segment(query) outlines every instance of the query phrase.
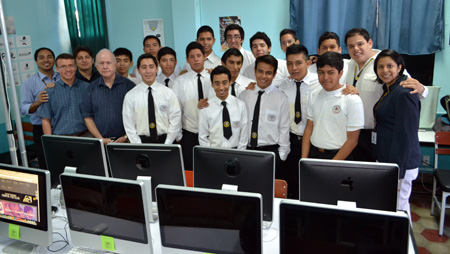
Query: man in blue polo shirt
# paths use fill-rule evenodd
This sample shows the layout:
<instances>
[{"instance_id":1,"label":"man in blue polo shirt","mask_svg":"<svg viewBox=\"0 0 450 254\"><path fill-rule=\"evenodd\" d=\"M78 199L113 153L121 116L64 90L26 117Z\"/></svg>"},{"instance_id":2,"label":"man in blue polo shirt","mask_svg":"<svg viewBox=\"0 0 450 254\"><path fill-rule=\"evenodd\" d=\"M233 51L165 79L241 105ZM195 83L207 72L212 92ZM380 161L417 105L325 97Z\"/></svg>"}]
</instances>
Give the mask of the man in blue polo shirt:
<instances>
[{"instance_id":1,"label":"man in blue polo shirt","mask_svg":"<svg viewBox=\"0 0 450 254\"><path fill-rule=\"evenodd\" d=\"M126 142L127 138L123 124L122 115L122 107L125 94L135 86L134 82L126 78L115 73L115 66L116 60L114 55L109 49L102 49L97 53L95 64L97 69L101 76L91 84L85 97L81 108L85 123L89 131L94 137L103 139L104 145L113 142Z\"/></svg>"},{"instance_id":2,"label":"man in blue polo shirt","mask_svg":"<svg viewBox=\"0 0 450 254\"><path fill-rule=\"evenodd\" d=\"M38 67L38 72L23 82L21 88L21 101L20 110L23 115L30 115L30 120L33 125L33 134L36 152L40 169L47 169L41 141L41 137L43 134L41 118L36 115L35 113L42 104L48 101L48 95L46 91L47 86L53 86L56 81L59 80L59 74L53 70L55 59L54 53L51 49L43 47L35 51L34 58Z\"/></svg>"},{"instance_id":3,"label":"man in blue polo shirt","mask_svg":"<svg viewBox=\"0 0 450 254\"><path fill-rule=\"evenodd\" d=\"M79 136L87 136L88 134L81 112L80 107L83 99L86 95L89 84L75 78L76 67L74 57L69 54L63 53L58 56L56 60L56 70L61 74L60 78L52 88L47 88L48 101L40 106L37 112L37 115L42 118L42 126L44 134Z\"/></svg>"}]
</instances>

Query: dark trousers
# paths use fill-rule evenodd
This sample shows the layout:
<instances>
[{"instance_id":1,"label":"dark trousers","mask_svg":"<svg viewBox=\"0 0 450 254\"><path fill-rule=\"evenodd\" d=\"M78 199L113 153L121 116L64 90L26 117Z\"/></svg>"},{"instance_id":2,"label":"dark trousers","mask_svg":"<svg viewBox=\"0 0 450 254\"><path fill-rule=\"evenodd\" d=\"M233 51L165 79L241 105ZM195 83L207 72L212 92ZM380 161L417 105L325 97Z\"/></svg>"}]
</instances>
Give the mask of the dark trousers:
<instances>
[{"instance_id":1,"label":"dark trousers","mask_svg":"<svg viewBox=\"0 0 450 254\"><path fill-rule=\"evenodd\" d=\"M160 144L164 144L167 137L167 134L163 134L163 135L158 136L154 142L152 142L150 137L149 136L139 135L140 138L142 143L149 143Z\"/></svg>"},{"instance_id":2,"label":"dark trousers","mask_svg":"<svg viewBox=\"0 0 450 254\"><path fill-rule=\"evenodd\" d=\"M193 170L193 147L200 144L199 143L198 138L198 134L190 132L184 129L182 130L183 136L181 142L182 150L184 165L185 170Z\"/></svg>"},{"instance_id":3,"label":"dark trousers","mask_svg":"<svg viewBox=\"0 0 450 254\"><path fill-rule=\"evenodd\" d=\"M270 145L266 146L260 146L253 149L250 147L246 148L249 150L263 151L274 152L275 154L275 179L284 179L280 177L282 177L282 173L280 173L284 170L282 169L283 165L282 165L278 150L279 146L280 145Z\"/></svg>"},{"instance_id":4,"label":"dark trousers","mask_svg":"<svg viewBox=\"0 0 450 254\"><path fill-rule=\"evenodd\" d=\"M37 157L40 169L47 169L47 167L43 149L41 138L43 134L43 132L42 125L33 125L33 135L35 150Z\"/></svg>"},{"instance_id":5,"label":"dark trousers","mask_svg":"<svg viewBox=\"0 0 450 254\"><path fill-rule=\"evenodd\" d=\"M299 199L299 160L301 159L302 145L302 137L294 134L290 133L290 148L291 150L286 160L286 168L282 174L282 179L288 183L288 197L294 199Z\"/></svg>"},{"instance_id":6,"label":"dark trousers","mask_svg":"<svg viewBox=\"0 0 450 254\"><path fill-rule=\"evenodd\" d=\"M373 129L362 129L359 136L358 143L358 144L352 152L353 160L358 161L360 161L375 162L376 160L373 153L373 146L371 140L372 133Z\"/></svg>"}]
</instances>

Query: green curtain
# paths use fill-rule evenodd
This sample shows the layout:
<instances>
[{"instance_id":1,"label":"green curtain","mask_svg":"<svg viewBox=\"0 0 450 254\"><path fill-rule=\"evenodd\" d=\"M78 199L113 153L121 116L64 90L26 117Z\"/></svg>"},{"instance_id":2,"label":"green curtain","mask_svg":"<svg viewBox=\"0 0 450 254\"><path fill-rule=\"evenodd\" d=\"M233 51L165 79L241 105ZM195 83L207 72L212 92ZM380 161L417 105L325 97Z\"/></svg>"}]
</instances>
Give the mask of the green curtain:
<instances>
[{"instance_id":1,"label":"green curtain","mask_svg":"<svg viewBox=\"0 0 450 254\"><path fill-rule=\"evenodd\" d=\"M98 52L100 49L109 47L108 38L106 18L105 0L64 0L69 32L71 40L72 50L78 46L85 45L91 48L94 52ZM80 37L78 34L77 23L75 11L75 5L74 1L76 1L78 10L80 33Z\"/></svg>"}]
</instances>

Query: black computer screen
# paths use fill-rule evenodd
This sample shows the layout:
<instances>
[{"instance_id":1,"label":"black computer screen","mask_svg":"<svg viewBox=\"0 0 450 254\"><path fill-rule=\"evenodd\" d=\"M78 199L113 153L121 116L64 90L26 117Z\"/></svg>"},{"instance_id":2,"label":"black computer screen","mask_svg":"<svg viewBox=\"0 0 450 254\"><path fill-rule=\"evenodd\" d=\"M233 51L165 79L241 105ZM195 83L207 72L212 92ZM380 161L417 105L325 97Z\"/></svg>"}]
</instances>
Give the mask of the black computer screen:
<instances>
[{"instance_id":1,"label":"black computer screen","mask_svg":"<svg viewBox=\"0 0 450 254\"><path fill-rule=\"evenodd\" d=\"M133 183L125 183L119 180L110 178L90 176L85 176L77 174L73 175L62 174L61 179L62 187L70 229L88 234L103 235L134 242L142 243L146 244L148 242L142 193L142 188L137 182Z\"/></svg>"},{"instance_id":2,"label":"black computer screen","mask_svg":"<svg viewBox=\"0 0 450 254\"><path fill-rule=\"evenodd\" d=\"M336 205L338 201L349 201L356 202L356 207L390 211L396 211L397 207L398 168L397 164L375 163L361 162L339 161L312 159L301 159L299 163L300 189L300 201L304 201L311 202Z\"/></svg>"},{"instance_id":3,"label":"black computer screen","mask_svg":"<svg viewBox=\"0 0 450 254\"><path fill-rule=\"evenodd\" d=\"M409 221L407 217L392 216L388 216L384 214L377 214L377 210L369 210L371 213L344 210L337 208L332 209L328 208L296 204L280 204L280 253L306 253L310 254L335 253L348 254L359 253L376 254L374 253L393 254L408 253Z\"/></svg>"},{"instance_id":4,"label":"black computer screen","mask_svg":"<svg viewBox=\"0 0 450 254\"><path fill-rule=\"evenodd\" d=\"M259 193L263 196L263 217L264 221L272 221L274 190L274 173L275 153L269 152L230 149L222 149L196 146L194 149L194 187L210 188L215 189L222 189L222 184L237 185L239 191Z\"/></svg>"},{"instance_id":5,"label":"black computer screen","mask_svg":"<svg viewBox=\"0 0 450 254\"><path fill-rule=\"evenodd\" d=\"M218 191L205 189L182 187L174 187L179 189L174 189L164 188L157 187L157 199L161 240L163 246L167 247L214 253L261 253L262 245L262 233L261 198L252 193L253 196L249 196L243 195L238 192L220 191L221 193L210 193Z\"/></svg>"}]
</instances>

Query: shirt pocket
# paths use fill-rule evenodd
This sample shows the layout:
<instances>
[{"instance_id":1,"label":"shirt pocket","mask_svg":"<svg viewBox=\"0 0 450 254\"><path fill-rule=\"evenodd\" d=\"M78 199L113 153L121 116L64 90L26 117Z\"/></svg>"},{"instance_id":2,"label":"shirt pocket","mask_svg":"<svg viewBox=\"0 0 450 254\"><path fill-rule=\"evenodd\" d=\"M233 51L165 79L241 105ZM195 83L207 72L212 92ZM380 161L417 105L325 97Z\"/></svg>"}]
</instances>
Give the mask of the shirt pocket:
<instances>
[{"instance_id":1,"label":"shirt pocket","mask_svg":"<svg viewBox=\"0 0 450 254\"><path fill-rule=\"evenodd\" d=\"M377 77L376 74L372 73L366 73L365 75L364 73L363 79L364 79L362 83L361 90L366 91L371 91L371 92L376 90L376 86L379 85L376 81Z\"/></svg>"},{"instance_id":2,"label":"shirt pocket","mask_svg":"<svg viewBox=\"0 0 450 254\"><path fill-rule=\"evenodd\" d=\"M277 125L278 120L279 116L277 112L275 111L270 110L266 110L265 113L265 118L264 120L266 124L271 125Z\"/></svg>"}]
</instances>

